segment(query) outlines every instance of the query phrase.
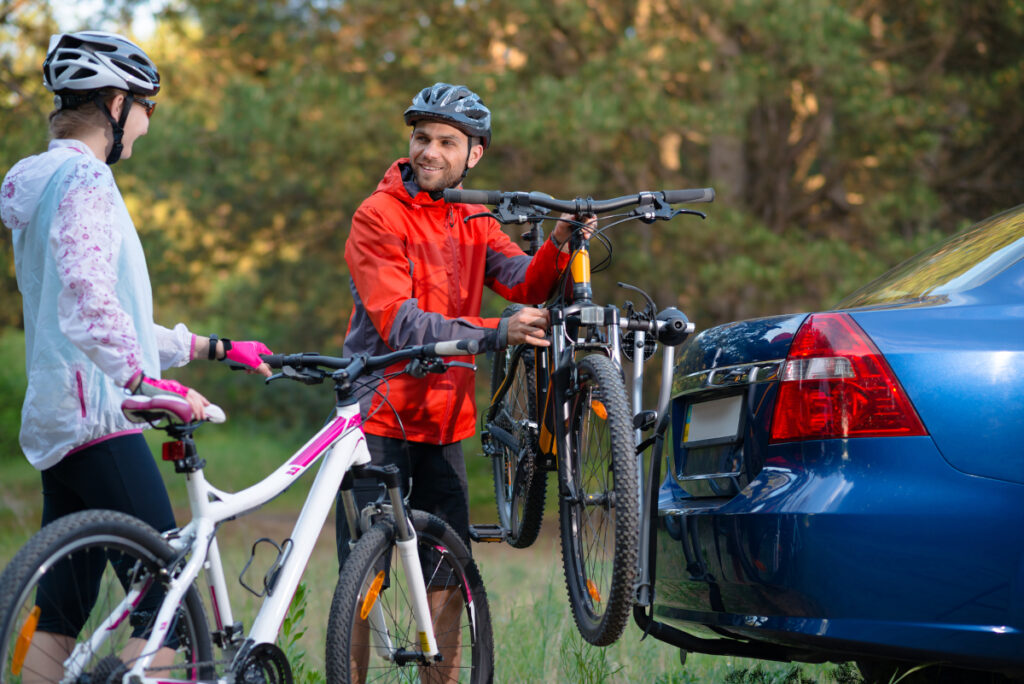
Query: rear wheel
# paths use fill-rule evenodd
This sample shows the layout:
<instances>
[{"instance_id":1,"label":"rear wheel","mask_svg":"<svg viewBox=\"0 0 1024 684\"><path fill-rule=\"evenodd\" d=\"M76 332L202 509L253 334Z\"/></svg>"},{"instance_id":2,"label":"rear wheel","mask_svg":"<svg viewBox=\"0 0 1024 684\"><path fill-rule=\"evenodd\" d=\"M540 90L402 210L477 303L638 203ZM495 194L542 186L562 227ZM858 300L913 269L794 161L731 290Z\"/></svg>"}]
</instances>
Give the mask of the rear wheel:
<instances>
[{"instance_id":1,"label":"rear wheel","mask_svg":"<svg viewBox=\"0 0 1024 684\"><path fill-rule=\"evenodd\" d=\"M356 682L460 682L487 683L493 680L493 643L487 599L479 572L464 543L452 529L439 518L419 511L411 511L410 518L417 535L420 562L424 575L437 643L443 657L440 662L424 662L415 655L422 652L421 641L412 612L412 600L399 561L394 519L387 519L377 523L355 544L340 573L329 616L326 655L326 679L329 684Z\"/></svg>"},{"instance_id":2,"label":"rear wheel","mask_svg":"<svg viewBox=\"0 0 1024 684\"><path fill-rule=\"evenodd\" d=\"M165 571L175 554L151 527L131 516L112 511L90 510L60 518L38 532L15 556L0 577L0 683L59 681L67 677L76 682L97 682L118 679L134 661L151 632L165 589ZM153 665L162 668L150 670L156 676L191 679L211 674L197 664L212 661L212 647L201 599L194 587L190 587ZM142 592L129 606L122 606L127 590ZM69 657L73 652L80 657L72 664Z\"/></svg>"},{"instance_id":3,"label":"rear wheel","mask_svg":"<svg viewBox=\"0 0 1024 684\"><path fill-rule=\"evenodd\" d=\"M608 357L590 354L577 364L578 387L572 396L569 427L571 451L559 468L561 489L560 516L563 560L570 604L581 635L590 643L601 646L612 644L620 637L631 614L633 603L633 583L636 573L639 533L639 499L636 458L625 388L619 368Z\"/></svg>"},{"instance_id":4,"label":"rear wheel","mask_svg":"<svg viewBox=\"0 0 1024 684\"><path fill-rule=\"evenodd\" d=\"M537 447L537 405L534 378L534 350L523 346L496 353L491 380L491 397L495 396L505 383L510 383L500 401L491 407L489 415L494 417L488 422L489 445L492 462L496 501L500 524L508 533L507 542L514 547L521 548L529 547L536 539L541 527L546 489L546 473L539 461L539 451Z\"/></svg>"}]
</instances>

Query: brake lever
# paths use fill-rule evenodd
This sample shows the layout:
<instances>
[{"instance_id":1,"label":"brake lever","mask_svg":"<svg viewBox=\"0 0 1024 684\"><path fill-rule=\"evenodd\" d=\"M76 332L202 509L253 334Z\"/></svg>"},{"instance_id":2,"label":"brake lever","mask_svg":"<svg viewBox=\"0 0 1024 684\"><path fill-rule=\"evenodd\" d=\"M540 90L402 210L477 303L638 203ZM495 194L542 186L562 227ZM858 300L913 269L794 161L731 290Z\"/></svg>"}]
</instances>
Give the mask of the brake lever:
<instances>
[{"instance_id":1,"label":"brake lever","mask_svg":"<svg viewBox=\"0 0 1024 684\"><path fill-rule=\"evenodd\" d=\"M283 366L281 372L272 375L265 380L266 384L279 379L288 379L297 381L307 385L322 384L327 375L326 373L318 369L307 369L298 370L291 366Z\"/></svg>"},{"instance_id":2,"label":"brake lever","mask_svg":"<svg viewBox=\"0 0 1024 684\"><path fill-rule=\"evenodd\" d=\"M475 372L477 368L476 364L471 364L471 363L452 361L454 362L448 362L443 370L437 372L442 372L448 368L454 367L465 368L472 370Z\"/></svg>"},{"instance_id":3,"label":"brake lever","mask_svg":"<svg viewBox=\"0 0 1024 684\"><path fill-rule=\"evenodd\" d=\"M698 216L702 219L706 219L706 214L700 211L688 209L679 209L675 210L669 218L672 218L680 214L694 215Z\"/></svg>"}]
</instances>

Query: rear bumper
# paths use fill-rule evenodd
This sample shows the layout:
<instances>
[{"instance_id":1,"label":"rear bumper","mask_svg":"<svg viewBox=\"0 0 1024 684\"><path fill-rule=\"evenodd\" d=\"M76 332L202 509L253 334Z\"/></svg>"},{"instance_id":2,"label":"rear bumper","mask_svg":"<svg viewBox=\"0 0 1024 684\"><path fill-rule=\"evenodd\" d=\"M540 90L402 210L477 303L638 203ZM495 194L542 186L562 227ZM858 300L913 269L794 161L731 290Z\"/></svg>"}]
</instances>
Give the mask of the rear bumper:
<instances>
[{"instance_id":1,"label":"rear bumper","mask_svg":"<svg viewBox=\"0 0 1024 684\"><path fill-rule=\"evenodd\" d=\"M936 450L930 437L919 438L818 441L770 446L765 468L740 494L715 506L689 498L675 483L661 487L657 524L654 620L679 628L712 627L721 632L787 645L846 654L871 654L918 659L944 659L977 664L1024 665L1024 568L1021 561L1024 538L1024 486L968 475L952 469Z\"/></svg>"}]
</instances>

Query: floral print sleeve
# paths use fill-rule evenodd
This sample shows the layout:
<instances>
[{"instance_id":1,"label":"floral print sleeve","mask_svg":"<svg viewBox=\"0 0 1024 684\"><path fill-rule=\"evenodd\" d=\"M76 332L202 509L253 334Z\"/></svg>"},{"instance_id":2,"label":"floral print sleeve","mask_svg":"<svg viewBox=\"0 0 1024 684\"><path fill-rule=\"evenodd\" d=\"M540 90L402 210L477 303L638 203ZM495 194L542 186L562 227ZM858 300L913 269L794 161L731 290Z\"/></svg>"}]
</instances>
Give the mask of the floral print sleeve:
<instances>
[{"instance_id":1,"label":"floral print sleeve","mask_svg":"<svg viewBox=\"0 0 1024 684\"><path fill-rule=\"evenodd\" d=\"M116 292L117 276L116 265L121 245L121 234L116 228L118 192L111 171L94 160L82 159L71 175L67 190L59 204L49 240L62 286L58 299L58 313L62 332L109 376L122 386L141 368L141 353L133 321L121 305Z\"/></svg>"},{"instance_id":2,"label":"floral print sleeve","mask_svg":"<svg viewBox=\"0 0 1024 684\"><path fill-rule=\"evenodd\" d=\"M28 223L23 214L16 211L15 200L17 182L20 169L14 168L4 180L2 186L0 186L0 221L12 230L18 230L26 228Z\"/></svg>"}]
</instances>

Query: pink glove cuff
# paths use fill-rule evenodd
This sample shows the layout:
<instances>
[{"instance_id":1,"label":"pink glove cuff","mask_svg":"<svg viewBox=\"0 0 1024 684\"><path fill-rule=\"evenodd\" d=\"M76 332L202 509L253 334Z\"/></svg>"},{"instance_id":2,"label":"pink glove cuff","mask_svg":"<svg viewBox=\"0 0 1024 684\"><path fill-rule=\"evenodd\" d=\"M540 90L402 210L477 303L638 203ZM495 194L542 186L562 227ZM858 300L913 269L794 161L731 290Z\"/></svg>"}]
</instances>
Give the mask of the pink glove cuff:
<instances>
[{"instance_id":1,"label":"pink glove cuff","mask_svg":"<svg viewBox=\"0 0 1024 684\"><path fill-rule=\"evenodd\" d=\"M271 350L261 342L255 341L232 341L231 346L226 353L226 359L253 368L260 366L263 362L259 355L263 354L266 355L272 354Z\"/></svg>"}]
</instances>

